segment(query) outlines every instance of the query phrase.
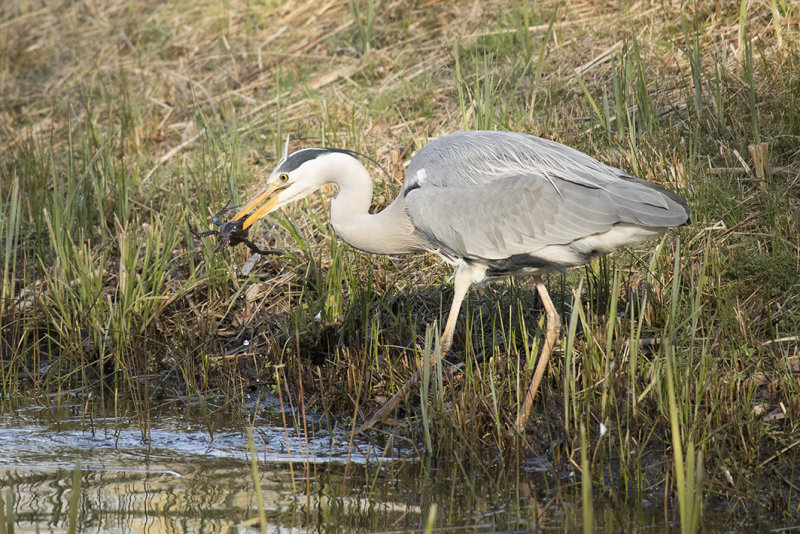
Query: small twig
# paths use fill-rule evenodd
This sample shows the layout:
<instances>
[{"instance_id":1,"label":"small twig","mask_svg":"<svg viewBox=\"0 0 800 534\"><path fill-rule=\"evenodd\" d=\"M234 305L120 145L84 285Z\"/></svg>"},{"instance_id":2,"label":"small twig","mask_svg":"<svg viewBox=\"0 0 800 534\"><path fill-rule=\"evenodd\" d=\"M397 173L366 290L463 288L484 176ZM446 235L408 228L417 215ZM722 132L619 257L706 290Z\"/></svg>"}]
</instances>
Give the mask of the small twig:
<instances>
[{"instance_id":1,"label":"small twig","mask_svg":"<svg viewBox=\"0 0 800 534\"><path fill-rule=\"evenodd\" d=\"M576 69L578 74L582 75L598 65L602 64L611 59L611 58L616 50L622 47L623 42L620 40L591 60Z\"/></svg>"},{"instance_id":2,"label":"small twig","mask_svg":"<svg viewBox=\"0 0 800 534\"><path fill-rule=\"evenodd\" d=\"M193 143L201 136L203 132L202 132L189 139L183 142L172 149L159 159L158 163L149 171L144 180L148 181L158 168L162 165L168 161L173 157L179 152L188 146Z\"/></svg>"},{"instance_id":3,"label":"small twig","mask_svg":"<svg viewBox=\"0 0 800 534\"><path fill-rule=\"evenodd\" d=\"M786 478L777 468L778 467L773 466L773 472L785 483L790 487L797 492L800 492L800 487L799 487Z\"/></svg>"},{"instance_id":4,"label":"small twig","mask_svg":"<svg viewBox=\"0 0 800 534\"><path fill-rule=\"evenodd\" d=\"M765 341L760 344L760 346L765 346L774 344L779 343L796 341L800 341L800 336L789 336Z\"/></svg>"},{"instance_id":5,"label":"small twig","mask_svg":"<svg viewBox=\"0 0 800 534\"><path fill-rule=\"evenodd\" d=\"M800 444L800 439L787 446L780 450L778 453L774 454L767 459L762 462L758 467L761 468L777 458L779 455L783 454L792 448Z\"/></svg>"}]
</instances>

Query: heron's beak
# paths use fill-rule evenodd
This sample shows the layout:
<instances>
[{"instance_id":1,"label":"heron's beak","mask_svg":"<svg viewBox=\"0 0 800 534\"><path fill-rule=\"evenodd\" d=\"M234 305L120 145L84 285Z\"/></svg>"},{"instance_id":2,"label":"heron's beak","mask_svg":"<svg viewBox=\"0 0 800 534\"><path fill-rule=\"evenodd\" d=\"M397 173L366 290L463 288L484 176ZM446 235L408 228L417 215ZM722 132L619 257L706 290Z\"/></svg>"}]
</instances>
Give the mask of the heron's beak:
<instances>
[{"instance_id":1,"label":"heron's beak","mask_svg":"<svg viewBox=\"0 0 800 534\"><path fill-rule=\"evenodd\" d=\"M278 193L287 187L270 184L244 205L237 214L233 217L233 221L239 220L246 216L242 226L243 229L247 229L257 220L275 209L279 202L278 197ZM249 212L255 208L259 206L254 212L247 216Z\"/></svg>"}]
</instances>

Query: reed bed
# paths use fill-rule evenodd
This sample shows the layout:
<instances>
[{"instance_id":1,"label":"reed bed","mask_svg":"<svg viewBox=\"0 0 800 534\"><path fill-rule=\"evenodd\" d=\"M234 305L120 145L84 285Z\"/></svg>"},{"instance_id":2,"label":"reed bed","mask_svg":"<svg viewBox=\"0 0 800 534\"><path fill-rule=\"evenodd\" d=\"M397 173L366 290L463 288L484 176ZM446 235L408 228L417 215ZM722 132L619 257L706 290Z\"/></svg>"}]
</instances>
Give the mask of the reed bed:
<instances>
[{"instance_id":1,"label":"reed bed","mask_svg":"<svg viewBox=\"0 0 800 534\"><path fill-rule=\"evenodd\" d=\"M684 195L692 208L692 225L671 231L663 240L549 278L549 287L565 325L525 435L510 432L543 341L542 311L525 279L473 291L464 307L455 338L456 360L432 367L395 416L399 425L374 432L377 440L395 433L441 464L455 461L480 471L498 463L512 471L526 458L538 457L591 478L583 493L621 506L646 494L664 494L665 511L691 531L701 522L703 499L713 498L744 514L754 506L779 516L797 516L800 389L800 28L797 7L782 0L703 3L487 2L412 2L405 0L333 2L73 2L15 0L0 6L0 238L2 242L0 385L5 400L75 390L92 391L90 402L110 404L122 396L133 401L145 429L151 407L215 399L214 407L244 418L242 402L247 392L268 390L326 424L353 427L399 388L436 345L452 292L448 268L431 256L371 258L338 241L326 219L328 193L276 215L250 235L259 245L288 251L282 257L250 258L244 247L215 253L213 238L195 239L187 227L211 228L210 216L231 199L238 203L267 177L289 133L293 146L343 146L374 156L393 178L376 171L376 210L388 204L401 185L404 165L425 141L461 128L509 129L553 138ZM309 422L297 415L286 423L302 427Z\"/></svg>"}]
</instances>

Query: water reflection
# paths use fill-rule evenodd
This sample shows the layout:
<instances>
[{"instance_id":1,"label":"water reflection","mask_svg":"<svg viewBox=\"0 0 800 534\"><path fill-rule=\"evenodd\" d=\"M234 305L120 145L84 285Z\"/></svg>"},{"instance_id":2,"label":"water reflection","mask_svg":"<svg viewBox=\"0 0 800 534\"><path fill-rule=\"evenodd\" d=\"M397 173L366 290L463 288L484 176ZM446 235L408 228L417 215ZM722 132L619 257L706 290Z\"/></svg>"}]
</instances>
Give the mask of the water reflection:
<instances>
[{"instance_id":1,"label":"water reflection","mask_svg":"<svg viewBox=\"0 0 800 534\"><path fill-rule=\"evenodd\" d=\"M213 437L206 425L188 422L186 417L160 416L152 419L145 435L134 423L123 429L117 419L76 417L71 407L45 408L27 406L10 410L0 417L0 479L3 499L13 498L17 532L60 532L65 530L74 461L81 459L82 500L80 510L81 532L245 532L257 512L246 438L240 427L226 429L216 422ZM361 502L359 485L344 484L345 480L368 480L366 463L381 469L375 458L387 463L399 463L408 453L396 448L379 447L359 438L351 442L347 433L311 427L312 435L306 436L261 419L256 423L256 449L260 462L260 480L271 531L302 531L321 521L339 524L333 517L344 502L346 510L382 508L388 515L396 508L398 515L407 513L407 505L393 504L384 493L378 501Z\"/></svg>"},{"instance_id":2,"label":"water reflection","mask_svg":"<svg viewBox=\"0 0 800 534\"><path fill-rule=\"evenodd\" d=\"M81 459L80 532L160 533L261 532L256 500L244 424L222 417L151 413L146 425L98 413L84 417L82 402L71 406L0 405L0 496L12 501L16 533L66 532L74 462ZM581 528L580 475L567 461L556 467L545 450L514 465L502 465L498 459L470 463L457 457L419 460L419 453L391 440L382 442L376 434L351 440L347 431L327 427L325 421L308 420L295 426L309 431L283 428L283 415L273 409L255 410L256 445L268 532L422 532L434 504L436 508L436 525L440 532L537 531L546 530L575 531ZM670 531L677 525L676 504L662 501L663 486L656 486L645 497L627 496L613 483L595 488L594 522L602 531ZM705 507L705 532L762 532L762 523L742 523L728 516L725 508Z\"/></svg>"}]
</instances>

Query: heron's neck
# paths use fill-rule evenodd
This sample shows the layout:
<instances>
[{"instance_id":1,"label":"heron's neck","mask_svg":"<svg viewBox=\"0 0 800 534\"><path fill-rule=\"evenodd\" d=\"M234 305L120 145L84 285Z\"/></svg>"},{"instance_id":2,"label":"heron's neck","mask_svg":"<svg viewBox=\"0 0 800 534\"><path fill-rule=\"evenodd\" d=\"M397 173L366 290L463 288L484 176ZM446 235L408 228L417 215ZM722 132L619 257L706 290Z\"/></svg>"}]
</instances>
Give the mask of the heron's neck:
<instances>
[{"instance_id":1,"label":"heron's neck","mask_svg":"<svg viewBox=\"0 0 800 534\"><path fill-rule=\"evenodd\" d=\"M340 190L331 202L330 215L332 225L337 234L351 246L364 251L379 254L397 254L418 251L419 247L413 245L416 231L406 213L404 207L395 202L377 214L369 214L373 191L372 180L367 170L355 158L343 154L328 160L325 170L326 181L336 184Z\"/></svg>"}]
</instances>

